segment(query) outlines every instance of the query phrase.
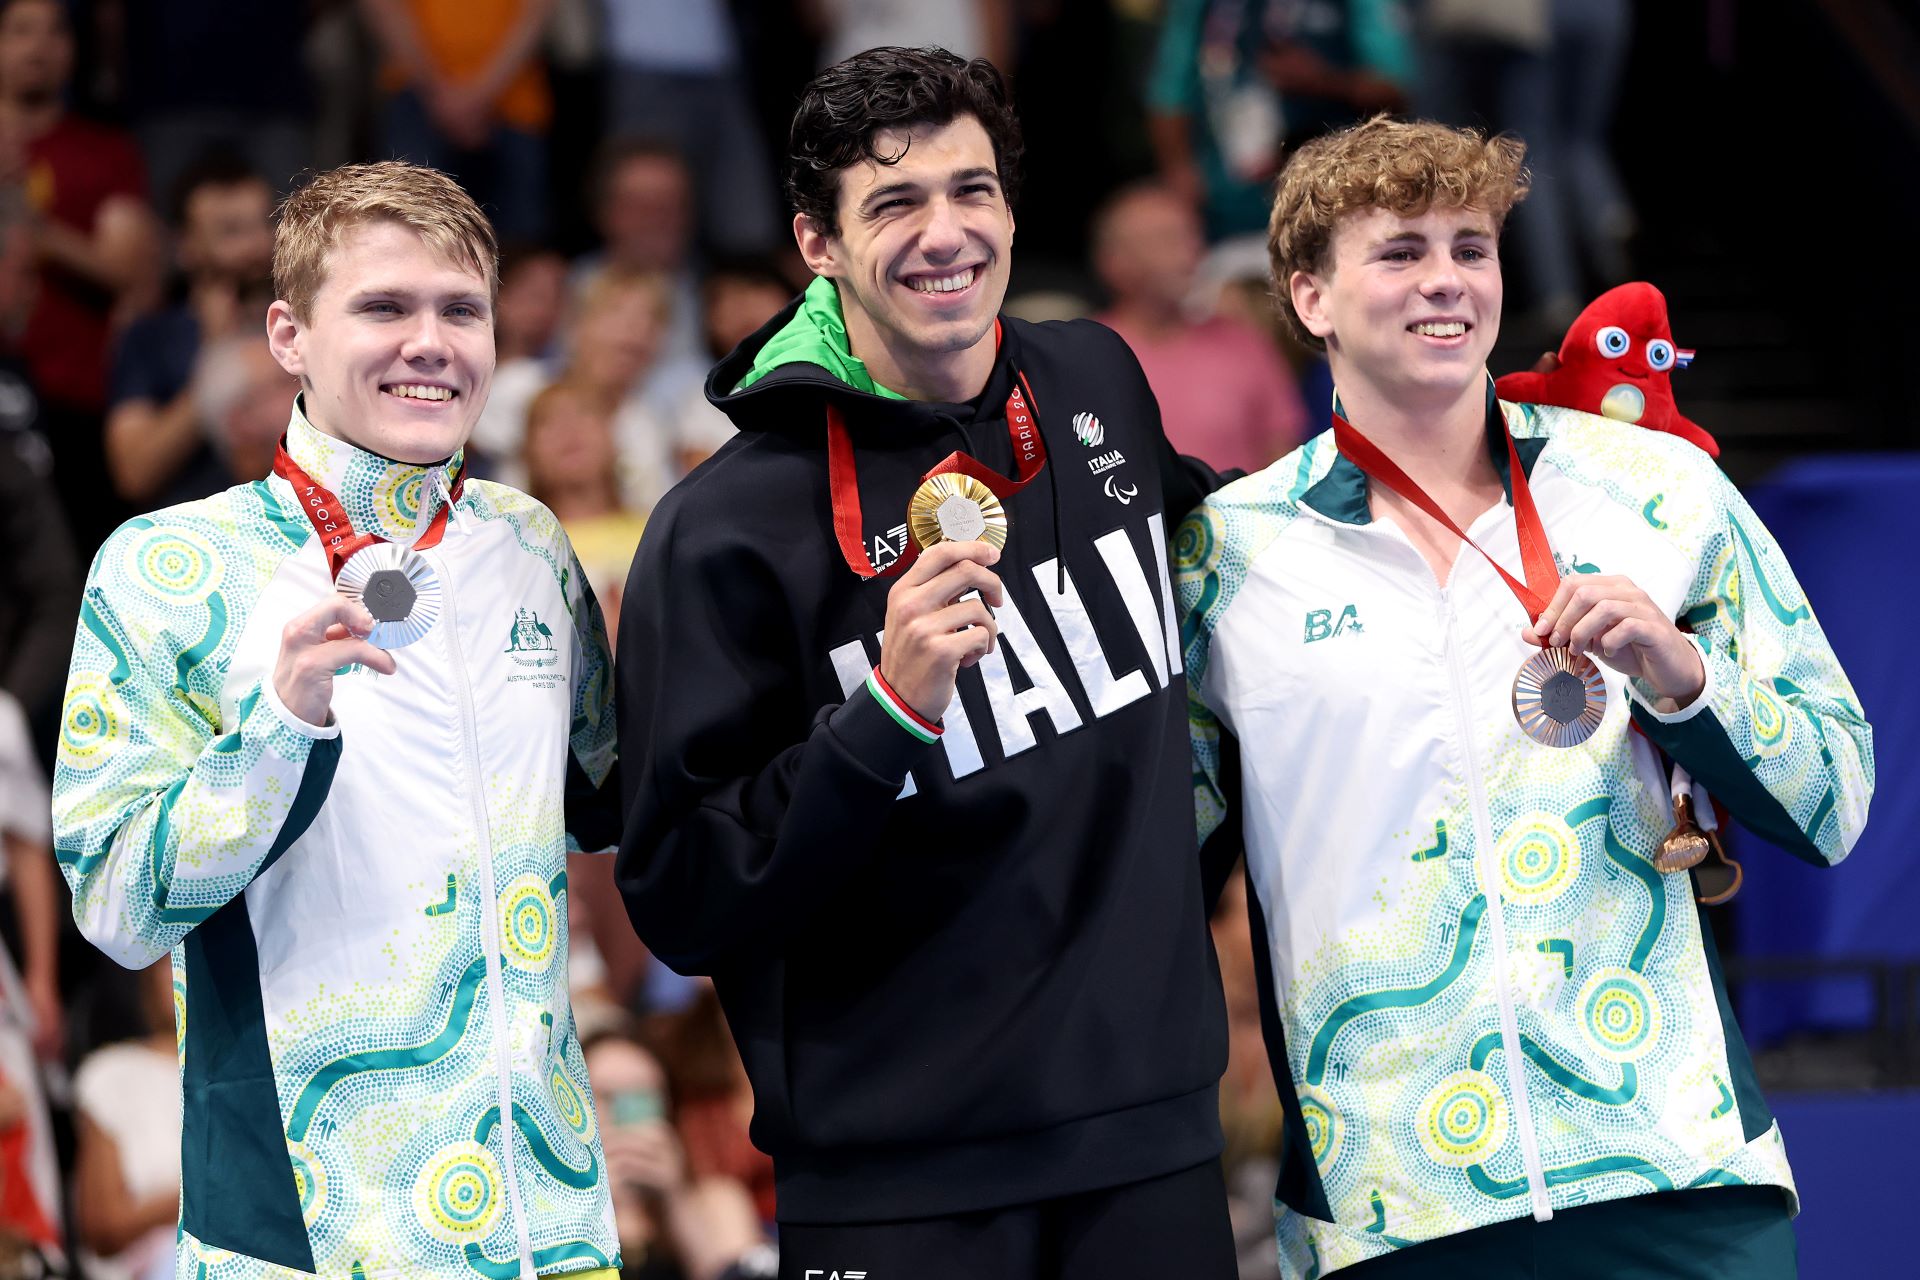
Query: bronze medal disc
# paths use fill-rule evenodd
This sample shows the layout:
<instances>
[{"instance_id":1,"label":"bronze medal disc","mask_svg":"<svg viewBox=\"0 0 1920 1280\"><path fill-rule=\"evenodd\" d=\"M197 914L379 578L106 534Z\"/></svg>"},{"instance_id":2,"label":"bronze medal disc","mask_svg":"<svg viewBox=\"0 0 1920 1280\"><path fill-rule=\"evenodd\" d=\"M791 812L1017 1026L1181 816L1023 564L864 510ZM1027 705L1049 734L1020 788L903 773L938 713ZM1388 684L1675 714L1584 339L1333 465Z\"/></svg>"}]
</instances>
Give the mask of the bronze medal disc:
<instances>
[{"instance_id":1,"label":"bronze medal disc","mask_svg":"<svg viewBox=\"0 0 1920 1280\"><path fill-rule=\"evenodd\" d=\"M929 478L920 485L909 502L909 530L917 546L923 550L943 541L981 540L998 549L1005 546L1010 525L1003 504L984 483L964 474L949 471Z\"/></svg>"},{"instance_id":2,"label":"bronze medal disc","mask_svg":"<svg viewBox=\"0 0 1920 1280\"><path fill-rule=\"evenodd\" d=\"M1605 682L1595 662L1565 648L1548 648L1531 655L1516 674L1512 694L1513 711L1522 731L1541 744L1559 748L1577 746L1591 737L1603 720L1608 698Z\"/></svg>"}]
</instances>

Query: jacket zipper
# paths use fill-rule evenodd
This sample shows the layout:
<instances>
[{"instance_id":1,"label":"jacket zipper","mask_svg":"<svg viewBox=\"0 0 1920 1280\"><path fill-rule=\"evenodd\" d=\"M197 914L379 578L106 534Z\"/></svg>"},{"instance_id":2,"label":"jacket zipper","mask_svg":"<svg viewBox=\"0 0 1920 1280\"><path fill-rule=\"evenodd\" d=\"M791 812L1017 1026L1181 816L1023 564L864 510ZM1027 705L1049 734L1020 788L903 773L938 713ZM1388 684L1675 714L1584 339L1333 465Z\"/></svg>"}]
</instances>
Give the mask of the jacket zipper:
<instances>
[{"instance_id":1,"label":"jacket zipper","mask_svg":"<svg viewBox=\"0 0 1920 1280\"><path fill-rule=\"evenodd\" d=\"M516 1174L510 1045L499 939L497 889L493 871L491 837L480 770L475 708L463 654L458 643L457 594L443 546L439 558L446 615L444 625L459 697L468 791L480 845L478 858L486 918L480 928L485 960L500 1111L499 1127L502 1143L502 1168L509 1208L513 1215L522 1280L537 1280L529 1230ZM454 519L444 480L435 472L436 487Z\"/></svg>"},{"instance_id":2,"label":"jacket zipper","mask_svg":"<svg viewBox=\"0 0 1920 1280\"><path fill-rule=\"evenodd\" d=\"M1452 679L1457 724L1460 730L1475 831L1475 875L1487 903L1486 920L1490 922L1494 983L1499 1015L1503 1057L1509 1093L1512 1098L1533 1216L1539 1222L1552 1218L1552 1209L1532 1118L1514 1005L1507 971L1508 957L1502 898L1491 862L1495 846L1485 788L1473 741L1473 724L1467 679L1456 640L1454 603L1446 588L1441 588L1448 660Z\"/></svg>"}]
</instances>

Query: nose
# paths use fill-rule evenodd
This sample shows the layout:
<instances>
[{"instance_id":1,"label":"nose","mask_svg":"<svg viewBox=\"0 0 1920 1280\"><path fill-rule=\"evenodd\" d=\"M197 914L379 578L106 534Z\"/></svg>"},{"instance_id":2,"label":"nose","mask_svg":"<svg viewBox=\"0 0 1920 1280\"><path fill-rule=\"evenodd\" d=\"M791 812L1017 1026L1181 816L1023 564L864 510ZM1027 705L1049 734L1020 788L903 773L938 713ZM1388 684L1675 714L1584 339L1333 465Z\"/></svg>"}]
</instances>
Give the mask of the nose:
<instances>
[{"instance_id":1,"label":"nose","mask_svg":"<svg viewBox=\"0 0 1920 1280\"><path fill-rule=\"evenodd\" d=\"M422 309L409 323L402 342L401 357L410 365L440 366L447 363L449 356L448 329L442 318L431 309Z\"/></svg>"},{"instance_id":2,"label":"nose","mask_svg":"<svg viewBox=\"0 0 1920 1280\"><path fill-rule=\"evenodd\" d=\"M927 258L937 260L950 258L961 252L966 243L966 231L961 222L959 211L951 201L937 197L928 204L928 214L920 234L920 249Z\"/></svg>"},{"instance_id":3,"label":"nose","mask_svg":"<svg viewBox=\"0 0 1920 1280\"><path fill-rule=\"evenodd\" d=\"M1431 297L1455 297L1463 290L1464 282L1458 264L1451 253L1442 252L1429 255L1422 285L1423 293Z\"/></svg>"}]
</instances>

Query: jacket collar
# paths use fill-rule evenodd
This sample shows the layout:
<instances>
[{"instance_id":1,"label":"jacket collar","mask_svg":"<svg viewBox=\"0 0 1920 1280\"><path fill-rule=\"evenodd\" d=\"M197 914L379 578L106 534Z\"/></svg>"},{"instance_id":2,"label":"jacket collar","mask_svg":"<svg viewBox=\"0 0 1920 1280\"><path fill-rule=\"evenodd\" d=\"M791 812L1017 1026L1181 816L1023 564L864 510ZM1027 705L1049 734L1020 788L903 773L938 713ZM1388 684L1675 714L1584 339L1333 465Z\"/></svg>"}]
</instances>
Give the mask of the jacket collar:
<instances>
[{"instance_id":1,"label":"jacket collar","mask_svg":"<svg viewBox=\"0 0 1920 1280\"><path fill-rule=\"evenodd\" d=\"M464 452L459 450L444 462L426 465L396 462L319 431L304 414L303 396L295 396L284 445L289 458L313 480L335 494L355 531L375 534L399 545L411 545L423 534L443 505L463 464Z\"/></svg>"},{"instance_id":2,"label":"jacket collar","mask_svg":"<svg viewBox=\"0 0 1920 1280\"><path fill-rule=\"evenodd\" d=\"M1333 459L1325 474L1302 493L1300 501L1318 514L1336 522L1355 526L1371 524L1368 478L1355 463L1335 450L1330 431L1322 443ZM1485 436L1489 457L1498 473L1507 503L1512 502L1512 482L1505 440L1509 427L1505 407L1497 398L1489 380L1486 399ZM1514 442L1524 473L1531 479L1537 460L1549 441L1544 437L1515 434ZM1335 411L1340 410L1336 392Z\"/></svg>"}]
</instances>

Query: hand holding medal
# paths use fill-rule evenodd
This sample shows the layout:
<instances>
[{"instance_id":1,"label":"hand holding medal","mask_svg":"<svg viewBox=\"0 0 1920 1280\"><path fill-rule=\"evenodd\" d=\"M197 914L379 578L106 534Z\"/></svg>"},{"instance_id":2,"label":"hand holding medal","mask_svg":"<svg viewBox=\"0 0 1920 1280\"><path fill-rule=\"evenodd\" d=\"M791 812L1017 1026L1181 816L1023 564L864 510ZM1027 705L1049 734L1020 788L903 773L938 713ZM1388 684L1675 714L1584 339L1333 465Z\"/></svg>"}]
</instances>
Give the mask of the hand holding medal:
<instances>
[{"instance_id":1,"label":"hand holding medal","mask_svg":"<svg viewBox=\"0 0 1920 1280\"><path fill-rule=\"evenodd\" d=\"M997 548L978 540L941 542L928 549L889 589L879 668L883 679L908 706L929 722L938 723L951 700L958 671L974 664L992 650L997 639L997 625L989 607L1005 603L1002 584L990 567L1000 558Z\"/></svg>"},{"instance_id":2,"label":"hand holding medal","mask_svg":"<svg viewBox=\"0 0 1920 1280\"><path fill-rule=\"evenodd\" d=\"M909 547L884 570L875 566L865 549L855 455L848 430L837 406L827 407L830 500L837 539L849 568L864 579L901 574L889 593L879 671L892 692L927 722L937 723L951 700L958 670L976 663L993 649L998 629L990 608L1005 602L1000 580L990 569L1008 540L1009 520L1003 501L1033 482L1047 459L1024 376L1017 373L1006 403L1007 427L1018 474L1010 480L957 450L925 473L908 506Z\"/></svg>"},{"instance_id":3,"label":"hand holding medal","mask_svg":"<svg viewBox=\"0 0 1920 1280\"><path fill-rule=\"evenodd\" d=\"M272 677L274 690L287 710L308 724L323 725L328 718L334 675L342 668L355 663L389 676L397 670L395 658L366 639L376 622L367 609L335 593L285 624Z\"/></svg>"},{"instance_id":4,"label":"hand holding medal","mask_svg":"<svg viewBox=\"0 0 1920 1280\"><path fill-rule=\"evenodd\" d=\"M1333 417L1336 448L1365 473L1423 511L1481 554L1513 592L1534 622L1526 637L1536 645L1554 629L1540 626L1552 601L1577 595L1585 588L1559 579L1542 520L1532 499L1526 474L1509 431L1501 431L1507 445L1512 500L1525 580L1517 579L1465 533L1437 502L1382 451L1336 412ZM1582 744L1597 730L1606 715L1607 689L1597 667L1585 653L1560 640L1525 661L1513 681L1512 708L1521 731L1544 745L1565 748Z\"/></svg>"},{"instance_id":5,"label":"hand holding medal","mask_svg":"<svg viewBox=\"0 0 1920 1280\"><path fill-rule=\"evenodd\" d=\"M1698 652L1674 623L1646 593L1624 576L1595 574L1578 575L1562 580L1532 627L1523 633L1530 642L1592 656L1623 675L1645 681L1660 697L1674 700L1675 709L1689 705L1705 686L1705 670Z\"/></svg>"}]
</instances>

